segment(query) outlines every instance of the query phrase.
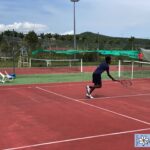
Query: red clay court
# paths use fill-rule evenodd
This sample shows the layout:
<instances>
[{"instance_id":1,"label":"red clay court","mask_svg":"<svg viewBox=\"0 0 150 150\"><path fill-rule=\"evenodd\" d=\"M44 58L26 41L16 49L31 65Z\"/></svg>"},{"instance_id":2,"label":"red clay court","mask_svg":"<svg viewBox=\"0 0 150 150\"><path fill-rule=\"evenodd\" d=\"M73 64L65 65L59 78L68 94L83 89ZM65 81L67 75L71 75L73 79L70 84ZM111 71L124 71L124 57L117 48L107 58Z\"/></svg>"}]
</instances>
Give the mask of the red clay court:
<instances>
[{"instance_id":1,"label":"red clay court","mask_svg":"<svg viewBox=\"0 0 150 150\"><path fill-rule=\"evenodd\" d=\"M94 99L90 100L85 97L85 87L87 83L84 82L80 83L64 83L50 84L28 85L4 86L0 86L0 102L1 100L0 109L0 150L131 150L138 149L134 147L134 135L138 133L145 133L150 134L150 80L134 80L132 86L128 88L124 88L120 84L109 81L104 81L102 89L95 90L93 93Z\"/></svg>"}]
</instances>

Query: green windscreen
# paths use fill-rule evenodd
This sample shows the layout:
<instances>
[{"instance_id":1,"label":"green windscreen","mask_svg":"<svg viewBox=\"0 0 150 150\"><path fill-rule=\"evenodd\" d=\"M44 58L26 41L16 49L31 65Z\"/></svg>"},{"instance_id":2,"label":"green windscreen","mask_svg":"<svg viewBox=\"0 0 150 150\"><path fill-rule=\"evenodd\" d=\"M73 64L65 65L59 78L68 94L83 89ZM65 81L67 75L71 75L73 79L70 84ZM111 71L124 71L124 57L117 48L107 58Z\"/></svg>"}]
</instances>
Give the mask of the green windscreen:
<instances>
[{"instance_id":1,"label":"green windscreen","mask_svg":"<svg viewBox=\"0 0 150 150\"><path fill-rule=\"evenodd\" d=\"M70 55L86 53L97 53L102 55L106 55L119 56L128 56L128 57L137 59L138 57L138 55L139 51L137 50L72 50L74 49L66 50L46 50L38 49L40 50L36 50L32 51L32 55L34 55L42 52L43 53L48 53L63 54Z\"/></svg>"}]
</instances>

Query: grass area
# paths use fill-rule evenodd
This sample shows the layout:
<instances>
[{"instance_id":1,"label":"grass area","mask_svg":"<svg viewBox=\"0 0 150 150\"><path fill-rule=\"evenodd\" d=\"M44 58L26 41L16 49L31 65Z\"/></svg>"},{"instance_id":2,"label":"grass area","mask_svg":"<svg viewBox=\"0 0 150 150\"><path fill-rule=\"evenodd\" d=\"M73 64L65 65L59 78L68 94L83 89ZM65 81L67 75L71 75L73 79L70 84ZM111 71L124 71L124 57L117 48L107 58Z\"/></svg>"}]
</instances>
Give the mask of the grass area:
<instances>
[{"instance_id":1,"label":"grass area","mask_svg":"<svg viewBox=\"0 0 150 150\"><path fill-rule=\"evenodd\" d=\"M3 85L8 85L25 84L30 84L43 83L47 83L64 82L76 82L91 81L92 79L92 73L69 73L67 74L42 74L26 75L17 75L17 78L15 80L8 82L7 82ZM102 77L104 79L108 79L107 75L106 74L105 72ZM112 72L112 74L114 77L118 74L116 72Z\"/></svg>"}]
</instances>

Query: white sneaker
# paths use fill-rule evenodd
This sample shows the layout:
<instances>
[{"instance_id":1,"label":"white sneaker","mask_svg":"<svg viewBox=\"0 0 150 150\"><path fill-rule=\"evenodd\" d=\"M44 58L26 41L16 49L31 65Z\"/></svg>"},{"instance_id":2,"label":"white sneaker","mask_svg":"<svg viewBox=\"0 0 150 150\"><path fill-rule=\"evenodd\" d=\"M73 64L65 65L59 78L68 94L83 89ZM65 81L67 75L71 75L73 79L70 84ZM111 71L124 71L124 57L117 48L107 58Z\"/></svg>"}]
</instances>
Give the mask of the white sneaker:
<instances>
[{"instance_id":1,"label":"white sneaker","mask_svg":"<svg viewBox=\"0 0 150 150\"><path fill-rule=\"evenodd\" d=\"M90 95L90 88L88 84L86 87L87 94Z\"/></svg>"},{"instance_id":2,"label":"white sneaker","mask_svg":"<svg viewBox=\"0 0 150 150\"><path fill-rule=\"evenodd\" d=\"M91 99L95 98L91 95L87 93L86 96Z\"/></svg>"},{"instance_id":3,"label":"white sneaker","mask_svg":"<svg viewBox=\"0 0 150 150\"><path fill-rule=\"evenodd\" d=\"M93 99L94 98L90 93L89 97L90 95L90 99Z\"/></svg>"},{"instance_id":4,"label":"white sneaker","mask_svg":"<svg viewBox=\"0 0 150 150\"><path fill-rule=\"evenodd\" d=\"M86 93L86 96L89 97L89 95L90 94Z\"/></svg>"}]
</instances>

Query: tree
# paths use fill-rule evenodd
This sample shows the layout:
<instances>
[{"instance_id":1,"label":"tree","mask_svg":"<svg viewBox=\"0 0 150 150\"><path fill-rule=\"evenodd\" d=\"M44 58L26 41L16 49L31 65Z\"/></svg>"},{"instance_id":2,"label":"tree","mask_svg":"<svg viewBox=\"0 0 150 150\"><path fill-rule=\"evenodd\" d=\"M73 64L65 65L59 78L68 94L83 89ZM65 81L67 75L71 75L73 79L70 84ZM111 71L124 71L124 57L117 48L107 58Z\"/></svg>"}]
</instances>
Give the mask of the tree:
<instances>
[{"instance_id":1,"label":"tree","mask_svg":"<svg viewBox=\"0 0 150 150\"><path fill-rule=\"evenodd\" d=\"M29 32L28 33L25 37L25 40L29 46L29 54L31 54L31 51L36 49L38 44L38 38L37 34L33 31L31 31Z\"/></svg>"},{"instance_id":2,"label":"tree","mask_svg":"<svg viewBox=\"0 0 150 150\"><path fill-rule=\"evenodd\" d=\"M11 56L11 52L10 49L11 49L10 45L6 40L2 40L0 44L0 50L3 55L4 56L8 56L6 57Z\"/></svg>"},{"instance_id":3,"label":"tree","mask_svg":"<svg viewBox=\"0 0 150 150\"><path fill-rule=\"evenodd\" d=\"M45 37L49 38L50 40L52 38L52 34L51 33L47 33L46 35L45 33Z\"/></svg>"}]
</instances>

